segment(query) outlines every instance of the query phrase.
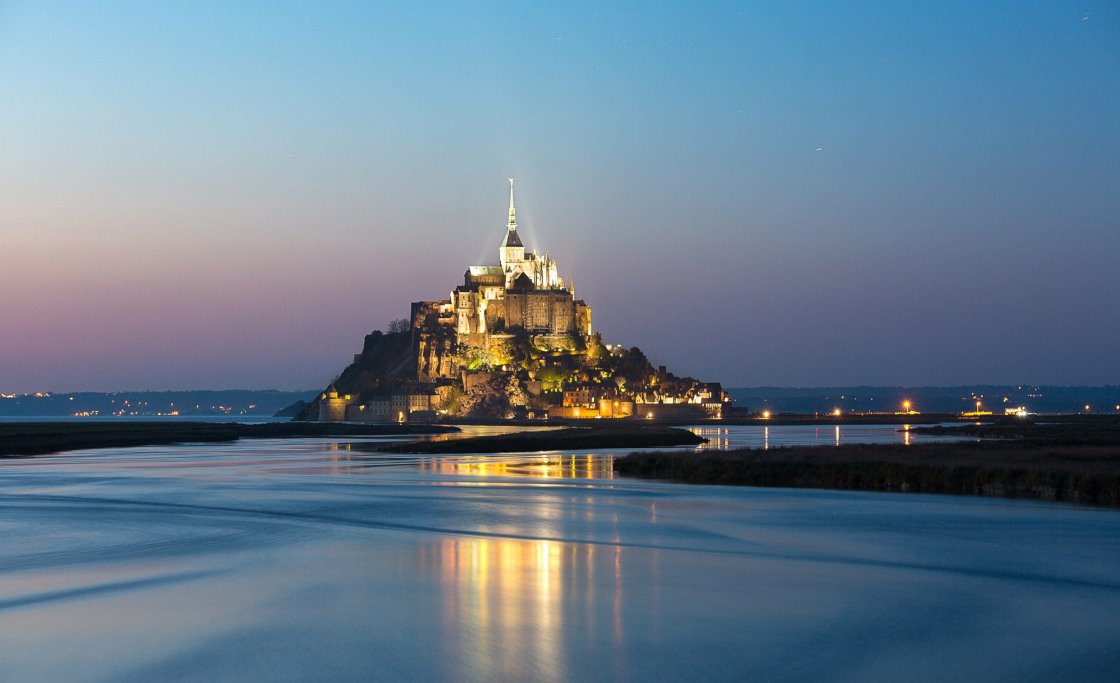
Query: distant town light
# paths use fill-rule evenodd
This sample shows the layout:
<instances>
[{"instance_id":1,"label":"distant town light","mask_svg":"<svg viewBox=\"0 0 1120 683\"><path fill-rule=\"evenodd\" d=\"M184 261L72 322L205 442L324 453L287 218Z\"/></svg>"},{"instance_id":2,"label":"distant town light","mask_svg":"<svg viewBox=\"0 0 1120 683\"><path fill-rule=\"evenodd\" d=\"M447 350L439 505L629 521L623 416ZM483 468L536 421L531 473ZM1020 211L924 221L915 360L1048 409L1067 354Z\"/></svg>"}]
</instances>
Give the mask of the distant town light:
<instances>
[{"instance_id":1,"label":"distant town light","mask_svg":"<svg viewBox=\"0 0 1120 683\"><path fill-rule=\"evenodd\" d=\"M839 408L835 408L837 409L834 409L833 414L835 416L839 416L841 415L841 411Z\"/></svg>"},{"instance_id":2,"label":"distant town light","mask_svg":"<svg viewBox=\"0 0 1120 683\"><path fill-rule=\"evenodd\" d=\"M769 419L771 415L770 411L766 410L768 411L763 411L762 416L765 419Z\"/></svg>"}]
</instances>

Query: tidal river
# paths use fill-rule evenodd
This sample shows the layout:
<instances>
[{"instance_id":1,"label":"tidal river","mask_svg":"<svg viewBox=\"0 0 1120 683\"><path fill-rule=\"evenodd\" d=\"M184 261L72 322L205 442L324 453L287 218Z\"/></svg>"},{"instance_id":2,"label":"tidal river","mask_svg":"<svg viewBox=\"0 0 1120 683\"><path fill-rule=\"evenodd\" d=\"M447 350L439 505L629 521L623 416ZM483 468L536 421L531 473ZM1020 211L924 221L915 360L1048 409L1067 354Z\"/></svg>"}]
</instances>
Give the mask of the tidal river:
<instances>
[{"instance_id":1,"label":"tidal river","mask_svg":"<svg viewBox=\"0 0 1120 683\"><path fill-rule=\"evenodd\" d=\"M691 486L614 477L610 451L503 456L392 456L368 452L375 439L347 442L311 439L89 451L0 462L0 681L662 680L999 681L1120 681L1120 512L1016 501L914 495ZM721 436L731 447L756 436L735 429Z\"/></svg>"}]
</instances>

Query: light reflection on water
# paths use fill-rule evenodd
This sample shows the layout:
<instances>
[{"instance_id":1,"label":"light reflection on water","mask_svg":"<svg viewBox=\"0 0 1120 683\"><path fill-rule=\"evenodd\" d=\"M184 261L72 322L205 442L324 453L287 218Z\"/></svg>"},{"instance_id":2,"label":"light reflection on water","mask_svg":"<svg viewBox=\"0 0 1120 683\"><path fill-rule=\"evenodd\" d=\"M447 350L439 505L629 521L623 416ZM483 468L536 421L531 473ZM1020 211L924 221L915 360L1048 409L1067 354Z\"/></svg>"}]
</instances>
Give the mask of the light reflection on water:
<instances>
[{"instance_id":1,"label":"light reflection on water","mask_svg":"<svg viewBox=\"0 0 1120 683\"><path fill-rule=\"evenodd\" d=\"M524 454L515 456L505 455L462 455L418 458L419 469L427 472L456 475L470 474L491 477L525 477L545 479L558 478L583 479L614 479L613 462L615 456L599 454Z\"/></svg>"},{"instance_id":2,"label":"light reflection on water","mask_svg":"<svg viewBox=\"0 0 1120 683\"><path fill-rule=\"evenodd\" d=\"M683 448L698 451L746 448L777 448L785 446L835 446L843 444L876 443L895 443L907 445L923 441L957 440L957 437L912 435L908 425L796 426L705 426L685 427L690 431L707 439L707 443ZM613 449L609 454L576 456L559 452L526 455L484 454L468 454L443 457L423 457L416 461L422 470L450 474L473 474L483 476L515 476L553 478L583 478L612 479L614 456L626 454L626 450ZM346 462L352 456L363 466L393 462L392 455L362 456L362 452L395 439L389 437L369 437L324 443L323 447L330 452L347 453ZM432 436L433 440L495 435L517 431L517 427L465 426L460 434ZM549 430L555 427L534 427L533 430Z\"/></svg>"},{"instance_id":3,"label":"light reflection on water","mask_svg":"<svg viewBox=\"0 0 1120 683\"><path fill-rule=\"evenodd\" d=\"M559 543L554 541L447 537L425 546L421 560L433 563L441 577L443 606L439 617L445 636L444 646L454 651L474 653L464 673L468 679L481 680L497 672L515 672L525 669L526 652L552 664L556 680L565 680L563 640L556 635L564 618L564 603L569 600L565 588L578 574L588 569L595 547Z\"/></svg>"},{"instance_id":4,"label":"light reflection on water","mask_svg":"<svg viewBox=\"0 0 1120 683\"><path fill-rule=\"evenodd\" d=\"M361 440L325 441L321 445L330 456L330 466L321 470L328 473L343 473L353 467L381 467L401 463L415 463L424 472L454 475L473 475L481 477L503 477L613 479L613 459L628 451L616 450L576 454L557 452L534 454L466 454L447 456L406 457L392 454L370 454L370 447L393 441L393 437L369 437ZM912 443L909 425L810 426L691 426L688 430L707 439L707 443L683 449L700 451L811 445L824 446L865 443L897 443L908 445ZM517 431L516 427L467 426L453 438L494 435ZM956 437L914 435L914 441L956 440ZM556 429L551 426L533 429ZM446 435L436 435L441 441Z\"/></svg>"},{"instance_id":5,"label":"light reflection on water","mask_svg":"<svg viewBox=\"0 0 1120 683\"><path fill-rule=\"evenodd\" d=\"M954 497L690 486L612 476L609 451L485 456L424 456L372 453L346 442L300 439L106 450L0 462L0 663L1 680L725 680L1114 680L1120 649L1120 514L1108 510ZM734 444L740 437L732 431L714 435Z\"/></svg>"}]
</instances>

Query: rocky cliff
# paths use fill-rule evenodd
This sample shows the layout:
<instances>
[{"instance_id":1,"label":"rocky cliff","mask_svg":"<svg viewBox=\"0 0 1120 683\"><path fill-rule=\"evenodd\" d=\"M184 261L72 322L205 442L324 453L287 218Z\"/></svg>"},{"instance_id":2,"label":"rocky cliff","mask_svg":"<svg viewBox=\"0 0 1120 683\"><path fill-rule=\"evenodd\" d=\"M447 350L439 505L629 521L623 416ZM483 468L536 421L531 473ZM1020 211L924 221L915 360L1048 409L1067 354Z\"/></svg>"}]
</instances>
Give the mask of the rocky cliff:
<instances>
[{"instance_id":1,"label":"rocky cliff","mask_svg":"<svg viewBox=\"0 0 1120 683\"><path fill-rule=\"evenodd\" d=\"M412 343L411 331L385 333L375 331L365 337L362 352L333 382L339 393L358 396L361 402L376 394L388 394L410 381L415 381L417 372L417 362ZM320 398L316 398L304 406L295 419L300 420L318 420Z\"/></svg>"}]
</instances>

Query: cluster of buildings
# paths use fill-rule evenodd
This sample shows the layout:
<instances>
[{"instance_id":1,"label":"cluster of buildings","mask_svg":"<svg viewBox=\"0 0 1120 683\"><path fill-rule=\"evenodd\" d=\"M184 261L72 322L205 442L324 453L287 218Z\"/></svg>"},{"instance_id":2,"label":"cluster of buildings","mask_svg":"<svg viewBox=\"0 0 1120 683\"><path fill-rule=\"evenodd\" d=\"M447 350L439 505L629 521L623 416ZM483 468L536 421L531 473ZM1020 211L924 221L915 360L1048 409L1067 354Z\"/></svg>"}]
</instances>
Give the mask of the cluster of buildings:
<instances>
[{"instance_id":1,"label":"cluster of buildings","mask_svg":"<svg viewBox=\"0 0 1120 683\"><path fill-rule=\"evenodd\" d=\"M655 419L669 417L720 418L731 403L730 396L719 383L702 383L689 380L678 381L667 374L665 366L660 366L655 380L648 386L624 393L607 385L587 382L567 384L564 388L562 404L548 407L549 418L612 418L635 417Z\"/></svg>"},{"instance_id":2,"label":"cluster of buildings","mask_svg":"<svg viewBox=\"0 0 1120 683\"><path fill-rule=\"evenodd\" d=\"M381 423L415 421L434 421L437 414L433 407L439 405L439 394L419 388L408 389L387 395L376 396L363 403L359 403L355 394L340 394L333 384L318 398L318 422L372 422Z\"/></svg>"}]
</instances>

